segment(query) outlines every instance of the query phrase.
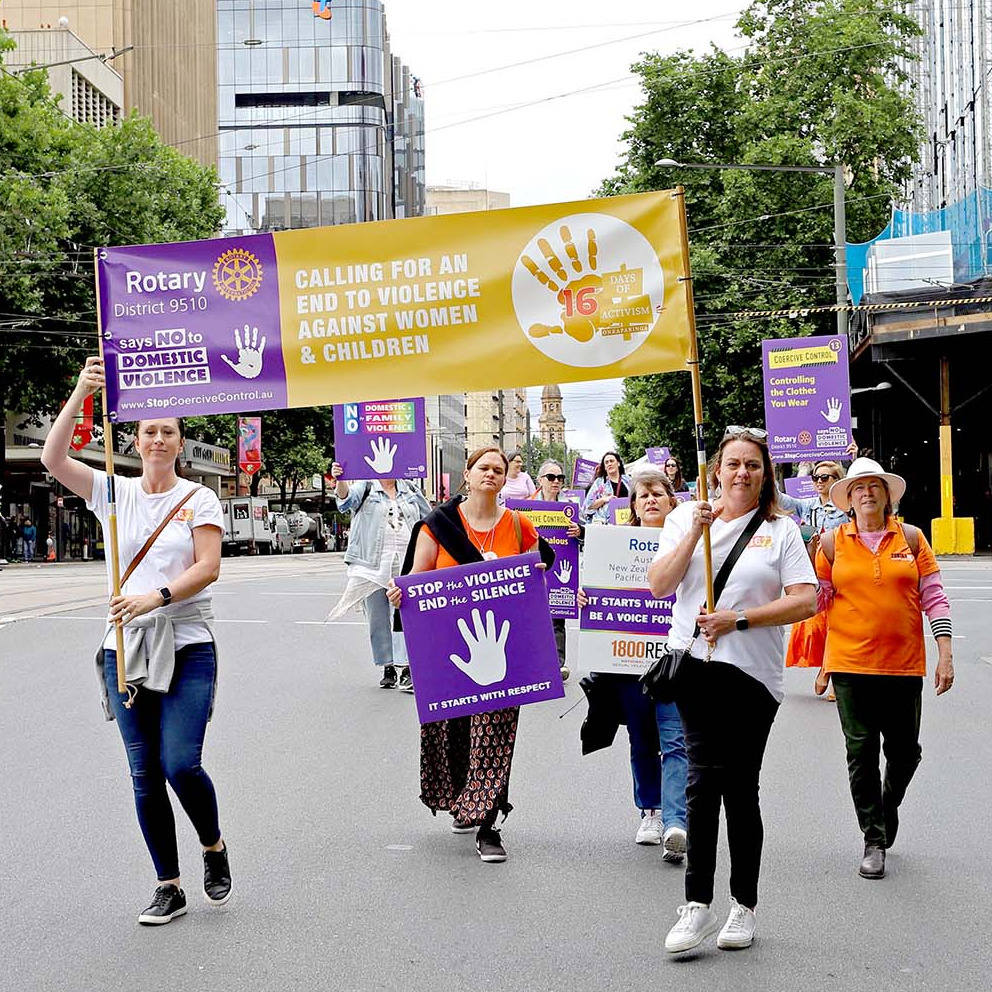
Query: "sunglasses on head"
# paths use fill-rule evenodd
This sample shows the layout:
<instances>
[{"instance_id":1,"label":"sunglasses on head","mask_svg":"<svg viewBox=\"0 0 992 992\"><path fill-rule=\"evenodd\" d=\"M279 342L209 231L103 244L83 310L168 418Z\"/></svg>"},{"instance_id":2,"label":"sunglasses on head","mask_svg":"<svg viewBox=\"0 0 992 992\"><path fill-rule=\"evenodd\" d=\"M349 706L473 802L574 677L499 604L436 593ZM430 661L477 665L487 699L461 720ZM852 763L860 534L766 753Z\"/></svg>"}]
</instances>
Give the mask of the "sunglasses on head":
<instances>
[{"instance_id":1,"label":"sunglasses on head","mask_svg":"<svg viewBox=\"0 0 992 992\"><path fill-rule=\"evenodd\" d=\"M542 477L550 481L564 482L566 477L564 474L559 474L547 473Z\"/></svg>"},{"instance_id":2,"label":"sunglasses on head","mask_svg":"<svg viewBox=\"0 0 992 992\"><path fill-rule=\"evenodd\" d=\"M838 477L834 475L826 474L818 474L812 476L814 482L818 482L837 481Z\"/></svg>"},{"instance_id":3,"label":"sunglasses on head","mask_svg":"<svg viewBox=\"0 0 992 992\"><path fill-rule=\"evenodd\" d=\"M724 439L729 438L750 438L761 441L767 440L769 434L766 430L759 428L746 427L735 425L728 425L725 430Z\"/></svg>"}]
</instances>

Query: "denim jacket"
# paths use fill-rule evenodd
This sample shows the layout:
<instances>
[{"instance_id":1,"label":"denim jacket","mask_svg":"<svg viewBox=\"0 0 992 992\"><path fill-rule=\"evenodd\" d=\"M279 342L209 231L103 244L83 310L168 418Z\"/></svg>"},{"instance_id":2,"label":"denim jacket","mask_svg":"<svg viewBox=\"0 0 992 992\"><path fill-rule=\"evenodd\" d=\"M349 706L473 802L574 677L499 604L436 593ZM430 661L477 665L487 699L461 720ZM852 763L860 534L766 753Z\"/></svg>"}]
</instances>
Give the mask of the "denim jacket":
<instances>
[{"instance_id":1,"label":"denim jacket","mask_svg":"<svg viewBox=\"0 0 992 992\"><path fill-rule=\"evenodd\" d=\"M609 523L609 502L595 510L591 510L591 504L598 499L612 497L613 492L612 486L607 479L600 477L594 480L582 504L582 518L588 523L594 522ZM621 481L626 487L629 494L631 490L631 479L629 475L621 474Z\"/></svg>"},{"instance_id":2,"label":"denim jacket","mask_svg":"<svg viewBox=\"0 0 992 992\"><path fill-rule=\"evenodd\" d=\"M358 481L351 484L347 498L337 500L338 510L343 513L350 512L361 506L352 516L348 545L344 559L346 564L359 564L374 568L379 565L383 544L383 532L388 514L389 498L378 481ZM423 493L407 480L397 480L397 504L410 530L430 512L430 507Z\"/></svg>"}]
</instances>

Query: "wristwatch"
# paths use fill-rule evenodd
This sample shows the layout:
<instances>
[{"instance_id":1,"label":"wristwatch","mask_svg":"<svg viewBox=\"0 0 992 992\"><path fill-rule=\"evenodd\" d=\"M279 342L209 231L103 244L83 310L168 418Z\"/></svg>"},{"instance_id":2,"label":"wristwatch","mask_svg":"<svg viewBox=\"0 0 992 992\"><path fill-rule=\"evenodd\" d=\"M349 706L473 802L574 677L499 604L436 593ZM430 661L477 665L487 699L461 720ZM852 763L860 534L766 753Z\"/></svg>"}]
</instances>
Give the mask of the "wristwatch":
<instances>
[{"instance_id":1,"label":"wristwatch","mask_svg":"<svg viewBox=\"0 0 992 992\"><path fill-rule=\"evenodd\" d=\"M169 587L162 587L159 591L163 599L163 605L166 606L170 604L172 600L172 593Z\"/></svg>"},{"instance_id":2,"label":"wristwatch","mask_svg":"<svg viewBox=\"0 0 992 992\"><path fill-rule=\"evenodd\" d=\"M742 610L738 610L735 626L737 631L745 631L749 629L749 622L745 612Z\"/></svg>"}]
</instances>

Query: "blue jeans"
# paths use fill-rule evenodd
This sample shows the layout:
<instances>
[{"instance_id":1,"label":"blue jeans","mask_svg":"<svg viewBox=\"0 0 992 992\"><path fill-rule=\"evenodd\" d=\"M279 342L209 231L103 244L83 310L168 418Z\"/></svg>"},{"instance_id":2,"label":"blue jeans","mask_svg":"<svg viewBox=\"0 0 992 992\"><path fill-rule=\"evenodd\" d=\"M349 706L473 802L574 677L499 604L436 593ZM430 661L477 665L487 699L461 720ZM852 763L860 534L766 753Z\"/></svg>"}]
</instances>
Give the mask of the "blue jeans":
<instances>
[{"instance_id":1,"label":"blue jeans","mask_svg":"<svg viewBox=\"0 0 992 992\"><path fill-rule=\"evenodd\" d=\"M215 845L221 837L214 786L201 764L201 754L214 687L216 660L213 643L191 644L177 651L173 681L167 694L139 689L131 709L124 708L124 698L117 692L116 651L104 650L104 674L113 713L124 743L131 774L138 821L160 882L180 876L174 814L166 788L168 782L192 823L204 848Z\"/></svg>"},{"instance_id":2,"label":"blue jeans","mask_svg":"<svg viewBox=\"0 0 992 992\"><path fill-rule=\"evenodd\" d=\"M393 631L392 627L394 611L387 598L385 589L378 588L363 601L368 623L370 642L374 664L378 666L392 665L407 666L409 662L403 633Z\"/></svg>"},{"instance_id":3,"label":"blue jeans","mask_svg":"<svg viewBox=\"0 0 992 992\"><path fill-rule=\"evenodd\" d=\"M642 810L660 810L664 827L686 827L686 783L688 766L682 724L676 704L655 704L644 694L637 677L619 675L617 679L617 687L629 737L635 806Z\"/></svg>"}]
</instances>

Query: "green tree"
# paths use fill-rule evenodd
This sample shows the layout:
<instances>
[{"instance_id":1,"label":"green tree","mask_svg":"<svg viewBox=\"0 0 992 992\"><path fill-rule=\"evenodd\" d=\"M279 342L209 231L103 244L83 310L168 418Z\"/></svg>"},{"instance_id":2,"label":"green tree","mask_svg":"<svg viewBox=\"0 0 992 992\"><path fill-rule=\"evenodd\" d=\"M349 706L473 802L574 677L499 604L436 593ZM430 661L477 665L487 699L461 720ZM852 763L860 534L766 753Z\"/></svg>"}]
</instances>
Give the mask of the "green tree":
<instances>
[{"instance_id":1,"label":"green tree","mask_svg":"<svg viewBox=\"0 0 992 992\"><path fill-rule=\"evenodd\" d=\"M101 246L197 239L217 234L224 214L216 193L217 173L163 144L147 119L132 114L118 125L99 128L73 121L59 109L42 69L13 75L2 68L3 55L13 47L9 35L0 30L0 423L7 409L33 420L57 412L84 357L97 351L93 266L93 250Z\"/></svg>"},{"instance_id":2,"label":"green tree","mask_svg":"<svg viewBox=\"0 0 992 992\"><path fill-rule=\"evenodd\" d=\"M521 449L524 455L525 467L537 483L537 474L542 463L549 460L554 460L561 465L568 481L570 481L576 454L567 451L565 444L547 442L536 436L532 436Z\"/></svg>"},{"instance_id":3,"label":"green tree","mask_svg":"<svg viewBox=\"0 0 992 992\"><path fill-rule=\"evenodd\" d=\"M691 162L821 165L842 162L847 168L848 241L866 241L886 225L891 201L908 176L921 132L911 99L902 87L917 28L899 0L762 0L753 4L737 22L748 48L737 57L721 52L646 57L633 68L641 76L645 99L628 120L626 161L599 191L612 194L685 185L705 409L711 445L727 423L763 423L760 342L765 338L830 333L835 319L831 313L758 321L727 316L737 311L794 308L834 302L832 178L815 174L667 169L653 165L660 158ZM652 443L668 443L684 462L694 463L691 389L688 375L665 374L626 379L623 400L611 411L609 422L622 454L630 458Z\"/></svg>"}]
</instances>

